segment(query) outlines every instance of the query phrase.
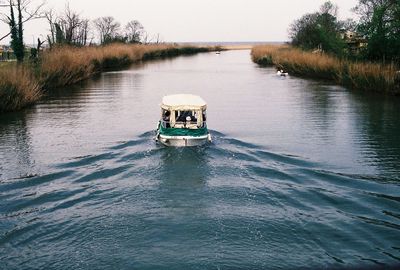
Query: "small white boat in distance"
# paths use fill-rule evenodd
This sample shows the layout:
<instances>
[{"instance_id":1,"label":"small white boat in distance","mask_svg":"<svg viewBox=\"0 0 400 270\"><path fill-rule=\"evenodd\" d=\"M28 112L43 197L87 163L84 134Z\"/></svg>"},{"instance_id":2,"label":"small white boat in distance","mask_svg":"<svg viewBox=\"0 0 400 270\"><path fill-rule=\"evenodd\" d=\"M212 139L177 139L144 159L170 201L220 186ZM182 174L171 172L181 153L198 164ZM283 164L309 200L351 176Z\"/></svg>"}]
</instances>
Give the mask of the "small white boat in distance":
<instances>
[{"instance_id":1,"label":"small white boat in distance","mask_svg":"<svg viewBox=\"0 0 400 270\"><path fill-rule=\"evenodd\" d=\"M207 104L201 97L188 94L167 95L162 99L161 110L161 118L158 125L157 131L156 140L164 145L177 147L194 146L202 145L212 141L207 127L206 116Z\"/></svg>"},{"instance_id":2,"label":"small white boat in distance","mask_svg":"<svg viewBox=\"0 0 400 270\"><path fill-rule=\"evenodd\" d=\"M276 75L280 76L285 77L289 75L290 74L282 70L284 69L281 69L280 71L279 69L277 73L276 71Z\"/></svg>"},{"instance_id":3,"label":"small white boat in distance","mask_svg":"<svg viewBox=\"0 0 400 270\"><path fill-rule=\"evenodd\" d=\"M278 76L287 76L290 75L286 72L282 70L278 70L277 73Z\"/></svg>"}]
</instances>

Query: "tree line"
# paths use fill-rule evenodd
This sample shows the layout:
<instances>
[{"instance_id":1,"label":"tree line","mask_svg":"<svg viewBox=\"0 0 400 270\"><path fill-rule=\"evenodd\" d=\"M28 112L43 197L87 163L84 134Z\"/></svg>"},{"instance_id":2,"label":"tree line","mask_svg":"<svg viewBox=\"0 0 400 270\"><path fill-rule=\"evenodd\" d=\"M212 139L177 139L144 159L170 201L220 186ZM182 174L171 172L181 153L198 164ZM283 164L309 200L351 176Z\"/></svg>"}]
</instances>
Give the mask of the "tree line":
<instances>
[{"instance_id":1,"label":"tree line","mask_svg":"<svg viewBox=\"0 0 400 270\"><path fill-rule=\"evenodd\" d=\"M361 19L357 22L351 19L343 21L338 19L338 6L329 1L325 2L317 12L306 14L292 23L289 29L289 34L292 44L307 50L312 50L319 49L331 54L341 57L351 57L361 59L386 62L391 61L399 64L400 58L400 0L359 0L357 6L352 9ZM366 46L360 47L356 54L348 49L344 35L346 31L351 31L361 38L365 40Z\"/></svg>"},{"instance_id":2,"label":"tree line","mask_svg":"<svg viewBox=\"0 0 400 270\"><path fill-rule=\"evenodd\" d=\"M47 41L50 47L59 44L64 44L78 46L84 46L92 44L96 38L102 46L103 45L115 42L128 43L134 44L137 43L148 43L153 41L144 29L143 25L137 20L131 20L124 27L112 16L101 17L91 21L83 17L78 13L74 11L67 5L63 13L57 15L53 10L49 10L43 13L50 27L50 33L47 37ZM159 38L155 41L159 43Z\"/></svg>"},{"instance_id":3,"label":"tree line","mask_svg":"<svg viewBox=\"0 0 400 270\"><path fill-rule=\"evenodd\" d=\"M10 45L13 50L16 57L17 61L22 62L25 57L24 32L24 26L26 22L36 19L46 19L49 26L49 33L44 40L37 39L37 49L32 49L31 53L35 56L45 42L51 47L62 45L79 46L94 45L96 40L102 45L117 42L134 44L143 43L161 43L159 34L151 38L142 25L138 20L132 20L123 26L112 16L101 17L91 21L72 9L67 4L63 12L58 13L51 9L44 9L44 3L37 5L33 5L31 0L0 0L0 19L9 26L9 31L0 32L0 41L10 37L11 40Z\"/></svg>"}]
</instances>

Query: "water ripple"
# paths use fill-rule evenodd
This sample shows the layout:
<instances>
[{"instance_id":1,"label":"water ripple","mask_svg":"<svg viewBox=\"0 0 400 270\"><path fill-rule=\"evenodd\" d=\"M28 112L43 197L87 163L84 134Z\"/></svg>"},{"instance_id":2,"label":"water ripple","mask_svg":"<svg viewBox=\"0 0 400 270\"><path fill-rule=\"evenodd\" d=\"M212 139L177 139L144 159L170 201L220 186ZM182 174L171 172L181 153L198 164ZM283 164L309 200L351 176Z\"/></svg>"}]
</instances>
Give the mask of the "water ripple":
<instances>
[{"instance_id":1,"label":"water ripple","mask_svg":"<svg viewBox=\"0 0 400 270\"><path fill-rule=\"evenodd\" d=\"M93 248L106 257L103 246L118 245L114 248L139 248L160 255L160 262L166 265L174 252L182 255L182 263L187 260L206 267L219 264L236 266L253 265L245 258L252 258L255 266L264 265L260 262L266 258L283 267L296 261L305 267L321 265L321 260L315 260L316 256L323 258L323 265L358 265L360 261L377 263L394 261L398 262L399 251L384 249L373 257L367 257L371 252L361 247L359 243L367 243L366 235L373 240L372 246L383 247L388 240L393 245L400 246L396 239L373 237L375 233L391 235L400 229L398 207L399 197L383 191L390 187L398 192L398 185L391 186L390 182L363 175L335 173L310 160L270 151L256 145L228 138L224 134L213 132L216 139L212 145L204 148L166 148L151 142L153 133L147 131L135 140L121 142L106 149L100 154L78 157L53 167L53 172L48 174L4 181L0 184L1 196L5 201L0 204L2 233L0 245L9 251L14 247L38 246L36 255L45 260L46 246L63 246L85 252ZM280 256L272 258L266 250L272 250L286 254L296 251L298 255L283 263ZM177 243L182 241L199 249L201 256L195 258ZM355 257L350 253L338 253L340 244L357 249L363 257ZM53 261L57 266L72 265L71 260L61 259ZM337 249L326 244L324 239L328 236L336 240ZM0 259L15 261L7 251ZM150 257L140 256L143 266L150 262ZM167 245L171 250L171 254L165 252ZM206 247L212 250L213 255L207 251Z\"/></svg>"}]
</instances>

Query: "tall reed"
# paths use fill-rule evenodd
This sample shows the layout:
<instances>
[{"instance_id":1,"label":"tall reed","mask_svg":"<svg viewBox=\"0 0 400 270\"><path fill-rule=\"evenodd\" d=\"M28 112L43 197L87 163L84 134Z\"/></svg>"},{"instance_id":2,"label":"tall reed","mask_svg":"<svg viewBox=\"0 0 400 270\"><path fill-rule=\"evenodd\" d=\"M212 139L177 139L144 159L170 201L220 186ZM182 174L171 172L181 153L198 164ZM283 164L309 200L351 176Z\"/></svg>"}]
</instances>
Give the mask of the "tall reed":
<instances>
[{"instance_id":1,"label":"tall reed","mask_svg":"<svg viewBox=\"0 0 400 270\"><path fill-rule=\"evenodd\" d=\"M111 69L128 65L141 60L147 60L162 57L174 56L182 54L194 53L208 50L208 48L184 47L163 44L161 45L138 45L116 44L112 44L104 47L86 47L82 48L68 47L63 47L48 51L43 54L40 71L42 81L46 88L68 85L86 79L94 74L106 69Z\"/></svg>"},{"instance_id":2,"label":"tall reed","mask_svg":"<svg viewBox=\"0 0 400 270\"><path fill-rule=\"evenodd\" d=\"M280 46L274 45L267 45L263 46L257 46L253 48L251 53L253 61L261 65L273 65L295 75L303 76L321 79L332 80L338 83L355 89L368 90L393 93L394 94L400 94L400 75L395 65L385 65L376 63L356 62L340 59L333 56L322 53L314 53L305 51L285 45Z\"/></svg>"},{"instance_id":3,"label":"tall reed","mask_svg":"<svg viewBox=\"0 0 400 270\"><path fill-rule=\"evenodd\" d=\"M74 47L57 47L43 52L36 67L29 64L19 65L7 65L0 68L0 112L4 111L17 110L38 100L42 95L43 91L49 91L53 88L69 85L84 80L97 73L107 69L113 69L123 67L138 61L189 54L213 50L213 48L186 46L185 47L165 44L155 45L142 45L112 44L107 46L78 48Z\"/></svg>"},{"instance_id":4,"label":"tall reed","mask_svg":"<svg viewBox=\"0 0 400 270\"><path fill-rule=\"evenodd\" d=\"M40 84L33 74L30 69L24 66L11 65L6 68L0 68L0 112L2 111L17 110L23 107L33 103L39 99L42 96Z\"/></svg>"}]
</instances>

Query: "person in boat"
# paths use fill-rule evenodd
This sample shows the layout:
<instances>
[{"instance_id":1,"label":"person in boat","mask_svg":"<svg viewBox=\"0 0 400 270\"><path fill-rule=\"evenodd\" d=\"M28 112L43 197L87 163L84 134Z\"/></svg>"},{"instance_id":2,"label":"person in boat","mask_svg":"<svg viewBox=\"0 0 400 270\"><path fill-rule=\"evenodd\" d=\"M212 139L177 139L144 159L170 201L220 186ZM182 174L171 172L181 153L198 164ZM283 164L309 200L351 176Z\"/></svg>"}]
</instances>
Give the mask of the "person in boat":
<instances>
[{"instance_id":1,"label":"person in boat","mask_svg":"<svg viewBox=\"0 0 400 270\"><path fill-rule=\"evenodd\" d=\"M182 122L184 123L192 121L192 120L194 116L193 116L191 111L181 111L180 114L176 120L178 122Z\"/></svg>"},{"instance_id":2,"label":"person in boat","mask_svg":"<svg viewBox=\"0 0 400 270\"><path fill-rule=\"evenodd\" d=\"M164 123L165 121L165 126L166 128L170 128L170 115L171 115L170 111L165 111L163 119Z\"/></svg>"},{"instance_id":3,"label":"person in boat","mask_svg":"<svg viewBox=\"0 0 400 270\"><path fill-rule=\"evenodd\" d=\"M189 126L191 123L191 118L192 120L191 116L187 116L185 120L185 127Z\"/></svg>"}]
</instances>

